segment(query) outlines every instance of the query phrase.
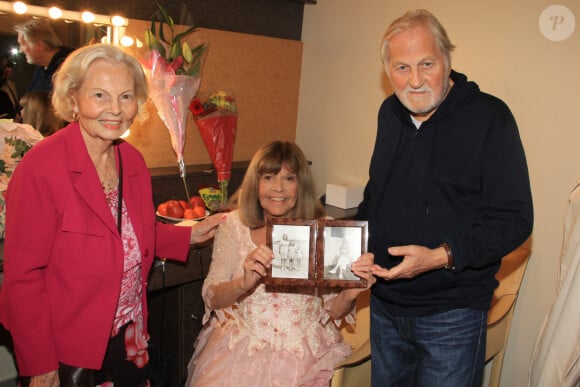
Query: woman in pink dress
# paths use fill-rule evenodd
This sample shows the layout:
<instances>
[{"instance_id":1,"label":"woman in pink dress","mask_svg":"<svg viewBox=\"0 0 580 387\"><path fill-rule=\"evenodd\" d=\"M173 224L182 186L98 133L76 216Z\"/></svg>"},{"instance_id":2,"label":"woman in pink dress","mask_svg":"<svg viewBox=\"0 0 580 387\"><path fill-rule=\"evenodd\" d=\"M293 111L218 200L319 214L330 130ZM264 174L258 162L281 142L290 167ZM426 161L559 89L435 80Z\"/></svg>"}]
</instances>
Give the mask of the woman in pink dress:
<instances>
[{"instance_id":1,"label":"woman in pink dress","mask_svg":"<svg viewBox=\"0 0 580 387\"><path fill-rule=\"evenodd\" d=\"M275 254L266 245L265 217L312 219L324 217L324 211L316 197L312 175L303 153L295 144L287 142L272 142L259 150L253 158L238 193L238 210L231 212L216 233L212 263L202 291L206 309L203 328L197 340L194 354L190 362L187 386L219 387L236 386L328 386L335 365L346 358L352 349L343 341L337 325L344 316L348 322L353 322L354 302L364 288L350 289L334 292L326 289L304 288L291 293L267 292L263 280ZM363 254L352 266L353 272L367 281L369 287L376 281L368 271L374 260L373 254Z\"/></svg>"}]
</instances>

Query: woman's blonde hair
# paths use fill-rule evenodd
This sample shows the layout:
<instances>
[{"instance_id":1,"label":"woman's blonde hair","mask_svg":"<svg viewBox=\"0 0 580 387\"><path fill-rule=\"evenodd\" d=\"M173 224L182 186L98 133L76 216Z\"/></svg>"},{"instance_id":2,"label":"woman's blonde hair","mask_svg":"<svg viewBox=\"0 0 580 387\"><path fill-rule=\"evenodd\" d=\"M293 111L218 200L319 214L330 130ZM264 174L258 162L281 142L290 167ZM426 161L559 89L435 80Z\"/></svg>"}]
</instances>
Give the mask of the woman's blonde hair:
<instances>
[{"instance_id":1,"label":"woman's blonde hair","mask_svg":"<svg viewBox=\"0 0 580 387\"><path fill-rule=\"evenodd\" d=\"M283 166L296 175L298 186L298 192L296 204L288 215L289 218L306 219L316 219L324 216L324 210L316 195L314 182L309 165L301 149L295 144L290 142L274 141L260 148L253 157L249 165L241 185L236 195L238 208L241 221L250 228L257 228L265 225L264 213L259 200L259 182L261 177L266 174L278 174Z\"/></svg>"},{"instance_id":2,"label":"woman's blonde hair","mask_svg":"<svg viewBox=\"0 0 580 387\"><path fill-rule=\"evenodd\" d=\"M63 122L60 118L56 116L51 104L49 91L34 91L33 92L29 92L22 96L19 102L22 108L21 112L22 118L24 124L29 124L45 137L49 136L58 130L63 127Z\"/></svg>"},{"instance_id":3,"label":"woman's blonde hair","mask_svg":"<svg viewBox=\"0 0 580 387\"><path fill-rule=\"evenodd\" d=\"M93 63L98 60L107 61L111 63L121 63L127 66L131 70L135 84L135 88L136 98L140 112L148 96L148 89L147 80L142 68L136 58L114 46L105 44L94 44L77 49L67 57L53 77L53 89L52 102L55 112L65 120L70 122L75 120L74 113L75 105L73 99L73 93L79 89L84 81L86 72Z\"/></svg>"}]
</instances>

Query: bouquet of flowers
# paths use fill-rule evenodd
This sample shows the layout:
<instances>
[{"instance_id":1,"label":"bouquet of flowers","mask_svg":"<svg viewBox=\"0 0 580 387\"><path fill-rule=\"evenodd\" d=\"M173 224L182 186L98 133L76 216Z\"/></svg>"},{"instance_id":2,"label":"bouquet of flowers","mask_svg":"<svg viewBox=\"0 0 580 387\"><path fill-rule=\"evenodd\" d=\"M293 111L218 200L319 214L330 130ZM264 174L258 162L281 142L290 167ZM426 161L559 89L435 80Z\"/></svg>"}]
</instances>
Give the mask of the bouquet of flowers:
<instances>
[{"instance_id":1,"label":"bouquet of flowers","mask_svg":"<svg viewBox=\"0 0 580 387\"><path fill-rule=\"evenodd\" d=\"M194 99L190 106L195 122L199 130L205 146L217 171L217 179L220 184L222 207L225 207L228 197L228 184L231 177L231 172L233 157L233 151L237 129L237 108L235 100L232 96L223 91L212 93L206 101L202 103L199 99Z\"/></svg>"},{"instance_id":2,"label":"bouquet of flowers","mask_svg":"<svg viewBox=\"0 0 580 387\"><path fill-rule=\"evenodd\" d=\"M151 97L161 119L168 129L171 139L172 147L176 155L187 198L190 197L185 178L185 166L183 158L183 150L186 138L186 129L187 109L191 101L197 93L201 80L200 76L202 61L207 48L206 44L201 44L192 48L182 39L194 31L197 27L193 26L178 34L175 34L173 20L162 7L158 4L163 20L159 21L152 20L151 29L146 31L145 40L150 50L141 61L145 68L150 81ZM169 29L170 39L166 38L165 26Z\"/></svg>"},{"instance_id":3,"label":"bouquet of flowers","mask_svg":"<svg viewBox=\"0 0 580 387\"><path fill-rule=\"evenodd\" d=\"M30 125L10 122L0 122L0 238L4 238L6 214L5 207L4 195L11 178L13 172L24 155L34 145L43 139L43 136Z\"/></svg>"}]
</instances>

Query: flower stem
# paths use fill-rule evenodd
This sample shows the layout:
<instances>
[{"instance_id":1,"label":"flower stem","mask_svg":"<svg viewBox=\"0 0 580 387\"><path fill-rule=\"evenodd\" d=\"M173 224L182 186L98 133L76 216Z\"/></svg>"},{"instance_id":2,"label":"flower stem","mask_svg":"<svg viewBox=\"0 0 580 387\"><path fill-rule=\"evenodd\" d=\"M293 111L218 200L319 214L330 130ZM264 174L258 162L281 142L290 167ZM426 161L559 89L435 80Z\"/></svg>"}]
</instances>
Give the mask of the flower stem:
<instances>
[{"instance_id":1,"label":"flower stem","mask_svg":"<svg viewBox=\"0 0 580 387\"><path fill-rule=\"evenodd\" d=\"M227 207L228 197L228 185L229 181L225 179L221 181L221 185L222 201L222 207L225 208Z\"/></svg>"}]
</instances>

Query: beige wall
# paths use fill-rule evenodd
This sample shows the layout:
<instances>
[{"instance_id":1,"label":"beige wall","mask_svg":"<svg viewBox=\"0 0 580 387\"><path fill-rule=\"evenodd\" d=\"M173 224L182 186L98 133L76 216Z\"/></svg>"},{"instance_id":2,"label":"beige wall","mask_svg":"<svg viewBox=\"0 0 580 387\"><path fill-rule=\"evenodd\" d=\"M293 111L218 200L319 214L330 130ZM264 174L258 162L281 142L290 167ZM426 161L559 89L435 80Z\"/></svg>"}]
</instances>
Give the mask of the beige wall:
<instances>
[{"instance_id":1,"label":"beige wall","mask_svg":"<svg viewBox=\"0 0 580 387\"><path fill-rule=\"evenodd\" d=\"M580 99L579 94L580 26L568 40L560 42L548 41L539 31L538 24L540 13L546 6L558 3L566 6L576 15L576 24L580 23L580 3L576 0L560 0L556 2L541 0L490 0L483 2L448 0L395 2L382 0L319 0L317 5L305 5L303 32L303 59L296 140L311 160L319 191L323 192L327 182L365 184L376 130L376 118L379 105L390 92L379 58L379 44L388 23L408 9L427 8L434 12L446 27L452 41L457 47L453 55L453 67L478 83L481 89L502 98L511 108L518 122L528 160L535 206L535 224L533 238L533 253L521 290L503 369L502 386L527 386L529 362L540 327L554 296L562 237L562 219L569 192L580 177Z\"/></svg>"},{"instance_id":2,"label":"beige wall","mask_svg":"<svg viewBox=\"0 0 580 387\"><path fill-rule=\"evenodd\" d=\"M200 29L187 37L187 41L193 46L201 42L207 43L208 49L202 71L202 79L198 95L204 101L211 92L223 90L233 95L236 100L238 111L238 127L234 149L234 161L249 160L259 147L272 140L283 140L294 141L301 66L302 43L297 41L208 29ZM136 122L131 128L131 135L126 139L141 151L149 167L177 167L175 154L172 149L168 130L157 114L155 106L150 100L146 106L149 114L146 120ZM187 112L186 140L183 152L185 165L212 162L190 113ZM150 28L150 22L131 19L126 33L131 36L142 38L146 29ZM147 48L137 49L128 49L133 54L141 58L146 52ZM176 33L184 30L186 26L176 26Z\"/></svg>"}]
</instances>

